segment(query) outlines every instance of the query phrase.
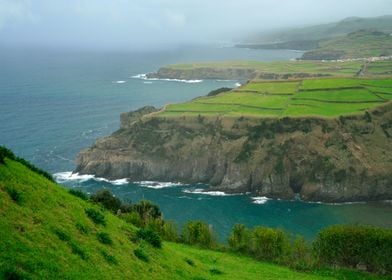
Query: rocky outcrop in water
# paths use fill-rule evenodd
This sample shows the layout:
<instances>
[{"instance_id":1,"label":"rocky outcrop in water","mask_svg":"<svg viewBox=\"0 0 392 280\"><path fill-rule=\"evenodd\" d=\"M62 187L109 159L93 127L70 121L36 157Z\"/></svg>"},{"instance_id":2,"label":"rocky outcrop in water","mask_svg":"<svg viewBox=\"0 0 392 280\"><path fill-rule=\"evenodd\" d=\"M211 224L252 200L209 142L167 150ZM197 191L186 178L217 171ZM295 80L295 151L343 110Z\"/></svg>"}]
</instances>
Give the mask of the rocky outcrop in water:
<instances>
[{"instance_id":1,"label":"rocky outcrop in water","mask_svg":"<svg viewBox=\"0 0 392 280\"><path fill-rule=\"evenodd\" d=\"M341 117L337 119L305 118L288 118L276 119L212 117L187 117L165 118L154 115L135 119L122 117L122 127L110 137L100 139L91 147L81 152L77 158L77 172L84 174L93 174L111 179L128 178L133 181L145 180L168 181L180 181L186 183L204 182L210 185L211 189L222 190L226 192L251 192L257 195L288 199L298 196L305 200L333 202L383 200L392 198L392 102L361 115Z\"/></svg>"}]
</instances>

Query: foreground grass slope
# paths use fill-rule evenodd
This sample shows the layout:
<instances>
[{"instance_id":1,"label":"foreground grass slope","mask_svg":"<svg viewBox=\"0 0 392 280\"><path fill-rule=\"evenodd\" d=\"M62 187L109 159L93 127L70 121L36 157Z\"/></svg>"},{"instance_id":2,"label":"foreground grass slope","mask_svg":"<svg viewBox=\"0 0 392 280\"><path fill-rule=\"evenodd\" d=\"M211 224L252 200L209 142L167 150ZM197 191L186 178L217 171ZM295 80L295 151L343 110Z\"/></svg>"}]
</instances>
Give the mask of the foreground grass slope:
<instances>
[{"instance_id":1,"label":"foreground grass slope","mask_svg":"<svg viewBox=\"0 0 392 280\"><path fill-rule=\"evenodd\" d=\"M136 243L133 238L136 229L122 220L97 206L73 196L54 183L31 171L20 163L7 159L0 166L0 279L137 279L329 279L353 277L358 274L346 274L342 272L331 273L333 277L324 276L331 272L324 272L319 275L295 272L287 268L259 262L232 254L198 249L178 244L164 243L162 249L156 249L145 243ZM86 214L86 209L92 208L105 214L105 224L95 224ZM146 262L136 257L133 251L137 248L145 253L150 261ZM99 233L106 233L112 241L112 245L98 240Z\"/></svg>"},{"instance_id":2,"label":"foreground grass slope","mask_svg":"<svg viewBox=\"0 0 392 280\"><path fill-rule=\"evenodd\" d=\"M219 115L252 116L292 117L309 116L332 117L359 113L392 100L392 79L379 79L375 80L350 78L329 78L327 79L317 79L267 82L263 81L253 81L235 90L224 92L214 96L201 97L185 103L168 105L160 115L164 116L189 115Z\"/></svg>"}]
</instances>

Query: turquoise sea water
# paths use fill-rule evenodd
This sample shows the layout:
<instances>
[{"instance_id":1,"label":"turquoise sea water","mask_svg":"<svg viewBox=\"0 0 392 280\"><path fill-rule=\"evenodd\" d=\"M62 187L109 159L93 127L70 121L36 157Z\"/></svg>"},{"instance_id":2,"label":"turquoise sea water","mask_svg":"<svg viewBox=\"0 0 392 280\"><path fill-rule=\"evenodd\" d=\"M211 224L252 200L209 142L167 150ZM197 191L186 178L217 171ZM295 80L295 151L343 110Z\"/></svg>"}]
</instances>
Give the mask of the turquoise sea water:
<instances>
[{"instance_id":1,"label":"turquoise sea water","mask_svg":"<svg viewBox=\"0 0 392 280\"><path fill-rule=\"evenodd\" d=\"M211 90L221 87L234 87L238 81L204 81L197 83L191 83L168 81L147 81L131 77L135 75L154 71L164 64L197 61L228 60L244 59L249 60L286 60L302 55L297 52L235 49L231 48L184 48L175 50L157 53L117 53L35 50L20 50L0 49L0 145L5 145L43 169L57 175L62 184L68 187L80 188L91 193L102 187L109 188L118 196L126 200L136 201L143 198L151 200L159 204L167 219L175 220L180 224L190 219L201 219L209 222L221 237L225 237L234 223L243 223L249 226L260 225L281 227L291 232L311 238L324 226L337 223L364 223L392 227L392 203L376 203L345 205L329 205L296 201L254 200L249 195L229 196L201 194L196 190L207 186L197 185L186 186L174 184L131 183L117 182L113 183L87 178L64 179L66 173L74 169L74 159L80 150L92 144L97 138L112 134L119 126L119 114L147 105L162 106L167 103L184 101L207 93Z\"/></svg>"}]
</instances>

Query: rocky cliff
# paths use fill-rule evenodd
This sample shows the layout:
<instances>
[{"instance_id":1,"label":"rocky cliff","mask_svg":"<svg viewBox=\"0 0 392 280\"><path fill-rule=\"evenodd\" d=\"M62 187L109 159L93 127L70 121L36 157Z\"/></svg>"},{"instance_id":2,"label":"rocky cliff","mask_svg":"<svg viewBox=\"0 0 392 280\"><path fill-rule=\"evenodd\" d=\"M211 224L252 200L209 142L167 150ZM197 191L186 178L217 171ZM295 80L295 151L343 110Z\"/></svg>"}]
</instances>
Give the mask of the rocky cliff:
<instances>
[{"instance_id":1,"label":"rocky cliff","mask_svg":"<svg viewBox=\"0 0 392 280\"><path fill-rule=\"evenodd\" d=\"M270 197L290 199L299 196L304 200L334 202L392 199L392 102L361 115L341 117L337 119L303 118L261 119L262 118L194 117L164 118L153 114L139 118L131 118L129 123L122 117L122 127L110 137L100 139L91 147L81 152L77 158L77 172L91 174L112 179L125 178L132 180L180 181L186 183L204 182L213 188L229 192L247 192Z\"/></svg>"},{"instance_id":2,"label":"rocky cliff","mask_svg":"<svg viewBox=\"0 0 392 280\"><path fill-rule=\"evenodd\" d=\"M147 78L170 79L192 80L193 79L206 79L239 80L250 80L255 79L270 80L274 80L294 78L322 77L326 76L330 76L329 74L309 73L304 73L300 72L296 73L280 73L266 72L255 69L249 68L234 68L226 67L228 68L212 67L203 67L184 69L179 69L167 67L162 67L155 73L151 73L147 74Z\"/></svg>"}]
</instances>

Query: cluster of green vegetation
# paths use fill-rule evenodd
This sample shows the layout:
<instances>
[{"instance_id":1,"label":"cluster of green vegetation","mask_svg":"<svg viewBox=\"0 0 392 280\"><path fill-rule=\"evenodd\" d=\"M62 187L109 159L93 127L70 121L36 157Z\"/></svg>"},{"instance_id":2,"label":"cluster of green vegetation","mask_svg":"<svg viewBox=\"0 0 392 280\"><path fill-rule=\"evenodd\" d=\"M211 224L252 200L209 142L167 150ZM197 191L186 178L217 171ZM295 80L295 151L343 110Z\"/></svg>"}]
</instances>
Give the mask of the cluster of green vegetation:
<instances>
[{"instance_id":1,"label":"cluster of green vegetation","mask_svg":"<svg viewBox=\"0 0 392 280\"><path fill-rule=\"evenodd\" d=\"M32 171L38 174L43 176L49 180L53 182L54 182L54 180L52 176L47 172L38 168L29 162L24 159L20 157L17 157L12 151L7 148L3 146L0 146L0 164L5 164L5 158L7 158L18 162L22 164L28 168Z\"/></svg>"},{"instance_id":2,"label":"cluster of green vegetation","mask_svg":"<svg viewBox=\"0 0 392 280\"><path fill-rule=\"evenodd\" d=\"M29 169L22 164L4 156L0 168L0 278L7 279L52 279L56 278L77 279L122 279L126 278L153 279L207 279L211 277L223 279L256 279L261 277L268 279L373 279L385 277L351 270L316 267L307 268L306 273L269 263L257 261L237 253L248 254L261 260L276 261L285 252L287 237L282 231L269 229L244 230L251 233L250 244L235 227L229 240L230 250L216 244L212 231L208 225L200 221L190 222L184 226L183 233L178 236L176 230L171 232L173 240L206 248L214 248L215 251L197 248L178 243L162 242L161 238L166 239L157 229L166 224L158 207L150 202L144 201L135 204L123 203L106 191L101 191L91 197L74 190L68 191ZM365 249L349 251L354 260L363 262L375 271L390 272L391 232L372 229L372 235L361 232L363 238L368 238L369 242L363 244L374 247L367 256ZM324 256L323 263L328 264L334 250L329 249L329 244L335 241L332 234L320 235L318 251ZM354 245L358 246L356 234L352 235L343 236L348 250ZM297 247L296 256L304 255L301 243ZM337 258L338 264L344 266L353 264ZM338 251L338 256L343 256L345 252L341 247ZM132 225L135 221L141 224L140 229ZM381 242L385 246L382 251L377 251ZM329 255L323 253L328 248ZM376 233L379 239L374 239Z\"/></svg>"},{"instance_id":3,"label":"cluster of green vegetation","mask_svg":"<svg viewBox=\"0 0 392 280\"><path fill-rule=\"evenodd\" d=\"M268 116L272 117L305 116L335 117L343 115L356 114L380 105L392 99L392 79L384 79L329 78L325 79L313 79L286 81L275 81L271 82L261 81L252 81L237 89L221 93L217 95L198 98L186 103L174 104L167 106L160 116L197 115L218 115L241 116Z\"/></svg>"},{"instance_id":4,"label":"cluster of green vegetation","mask_svg":"<svg viewBox=\"0 0 392 280\"><path fill-rule=\"evenodd\" d=\"M317 60L326 59L335 59L358 58L363 58L384 56L388 56L392 55L392 36L389 34L377 31L360 30L355 32L349 33L348 35L331 39L321 40L319 43L319 47L311 51L304 53L303 59Z\"/></svg>"}]
</instances>

